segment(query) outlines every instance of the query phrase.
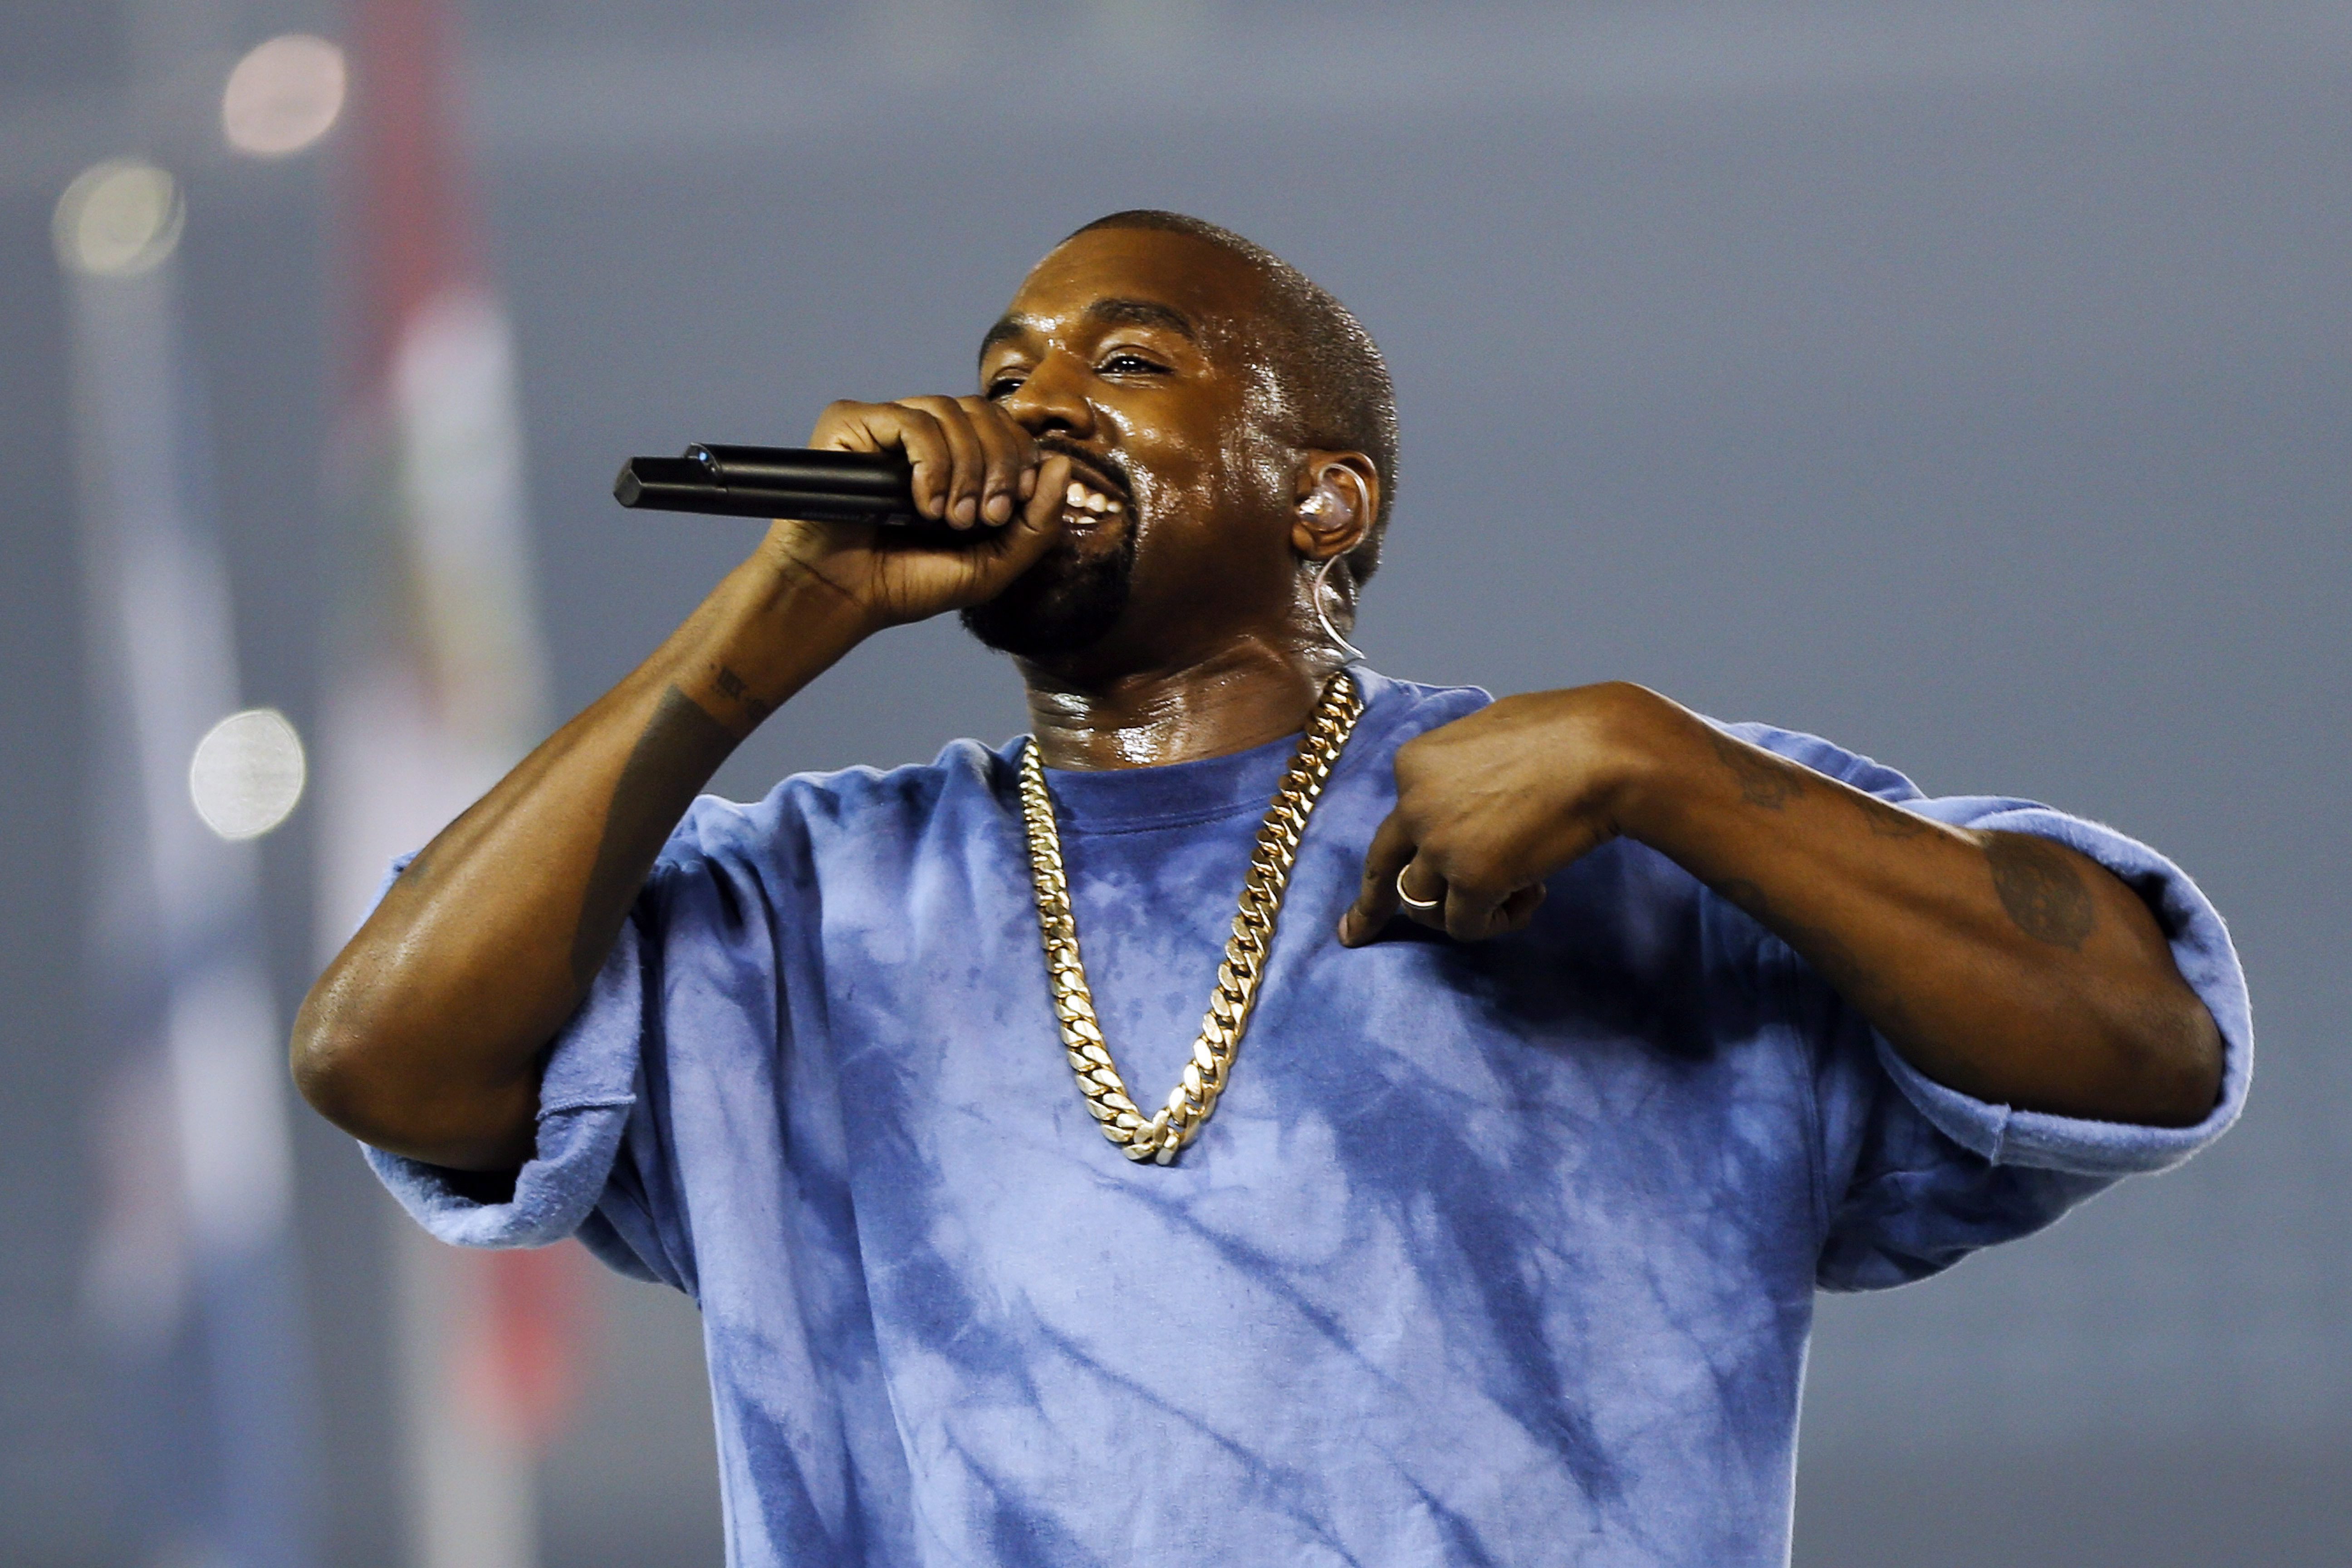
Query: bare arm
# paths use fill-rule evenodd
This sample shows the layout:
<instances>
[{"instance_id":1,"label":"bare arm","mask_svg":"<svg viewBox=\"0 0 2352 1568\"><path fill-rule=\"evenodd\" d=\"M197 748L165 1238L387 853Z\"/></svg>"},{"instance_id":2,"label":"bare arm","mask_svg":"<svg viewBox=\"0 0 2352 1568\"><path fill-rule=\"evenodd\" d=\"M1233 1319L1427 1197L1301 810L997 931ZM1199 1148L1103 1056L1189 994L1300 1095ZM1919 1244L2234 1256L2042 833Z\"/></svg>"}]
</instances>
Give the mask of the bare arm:
<instances>
[{"instance_id":1,"label":"bare arm","mask_svg":"<svg viewBox=\"0 0 2352 1568\"><path fill-rule=\"evenodd\" d=\"M1652 846L1739 905L1805 956L1906 1058L1931 1078L1982 1100L2074 1116L2167 1125L2192 1125L2210 1111L2220 1089L2222 1049L2215 1023L2179 973L2152 914L2123 882L2085 857L2037 837L1946 827L1717 731L1683 709L1639 687L1611 685L1509 699L1411 742L1398 755L1399 805L1370 847L1360 899L1342 924L1342 941L1367 942L1396 910L1399 869L1415 897L1444 896L1443 908L1419 918L1471 940L1524 927L1541 900L1541 879L1619 833Z\"/></svg>"},{"instance_id":2,"label":"bare arm","mask_svg":"<svg viewBox=\"0 0 2352 1568\"><path fill-rule=\"evenodd\" d=\"M1034 563L1058 534L1066 461L1038 462L1026 436L981 399L921 399L900 405L835 405L820 423L813 444L852 449L903 448L915 462L917 500L931 516L1001 527L962 549L916 548L877 538L876 529L783 521L632 675L553 735L425 848L310 990L295 1022L291 1065L300 1091L328 1119L377 1147L457 1169L512 1170L530 1155L544 1051L586 993L666 838L715 769L763 719L876 629L990 598Z\"/></svg>"}]
</instances>

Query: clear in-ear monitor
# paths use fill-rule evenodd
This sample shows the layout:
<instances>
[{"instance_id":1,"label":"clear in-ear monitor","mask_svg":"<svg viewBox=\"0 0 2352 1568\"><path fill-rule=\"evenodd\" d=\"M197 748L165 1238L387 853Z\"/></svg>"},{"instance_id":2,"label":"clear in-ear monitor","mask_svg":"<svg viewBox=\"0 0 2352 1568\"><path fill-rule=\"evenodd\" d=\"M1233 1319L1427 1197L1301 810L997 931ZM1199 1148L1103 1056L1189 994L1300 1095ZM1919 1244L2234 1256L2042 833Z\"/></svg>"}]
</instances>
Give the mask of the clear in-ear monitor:
<instances>
[{"instance_id":1,"label":"clear in-ear monitor","mask_svg":"<svg viewBox=\"0 0 2352 1568\"><path fill-rule=\"evenodd\" d=\"M1327 558L1317 572L1312 592L1315 611L1321 627L1330 641L1355 661L1366 662L1366 655L1337 630L1325 607L1325 597L1331 571L1341 561L1341 555L1335 554Z\"/></svg>"}]
</instances>

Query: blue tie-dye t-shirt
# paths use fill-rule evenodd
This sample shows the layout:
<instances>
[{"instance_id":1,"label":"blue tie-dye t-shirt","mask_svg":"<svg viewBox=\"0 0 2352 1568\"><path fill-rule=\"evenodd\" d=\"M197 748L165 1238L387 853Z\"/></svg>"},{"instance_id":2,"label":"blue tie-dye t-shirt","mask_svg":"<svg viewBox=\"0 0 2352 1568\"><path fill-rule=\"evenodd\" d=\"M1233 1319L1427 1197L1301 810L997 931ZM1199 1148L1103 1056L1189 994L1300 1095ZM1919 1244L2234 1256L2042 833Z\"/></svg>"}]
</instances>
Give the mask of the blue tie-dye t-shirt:
<instances>
[{"instance_id":1,"label":"blue tie-dye t-shirt","mask_svg":"<svg viewBox=\"0 0 2352 1568\"><path fill-rule=\"evenodd\" d=\"M2108 1181L2182 1160L2236 1115L2250 1068L2243 983L2220 919L2168 861L2115 832L2015 800L1924 798L1899 774L1808 737L1746 725L1735 733L1938 820L2044 834L2103 861L2147 897L2228 1041L2227 1093L2205 1124L2176 1131L2080 1121L1979 1104L1913 1072L1788 948L1648 847L1613 842L1557 876L1530 930L1464 946L1406 925L1355 952L1333 940L1373 829L1391 805L1397 745L1487 700L1360 673L1370 703L1307 831L1255 1016L1217 1113L1175 1166L1134 1166L1101 1136L1073 1085L1050 1005L1013 777L1018 749L954 743L931 766L791 778L756 806L698 801L664 851L620 942L546 1068L537 1148L508 1202L476 1202L445 1172L375 1153L383 1177L437 1236L473 1246L535 1245L576 1233L615 1268L689 1291L703 1313L732 1562L764 1564L1775 1564L1787 1557L1801 1372L1815 1289L1890 1287L2042 1226ZM1136 1092L1156 1101L1179 1075L1207 999L1255 833L1291 744L1171 767L1052 774L1085 960L1108 1039Z\"/></svg>"}]
</instances>

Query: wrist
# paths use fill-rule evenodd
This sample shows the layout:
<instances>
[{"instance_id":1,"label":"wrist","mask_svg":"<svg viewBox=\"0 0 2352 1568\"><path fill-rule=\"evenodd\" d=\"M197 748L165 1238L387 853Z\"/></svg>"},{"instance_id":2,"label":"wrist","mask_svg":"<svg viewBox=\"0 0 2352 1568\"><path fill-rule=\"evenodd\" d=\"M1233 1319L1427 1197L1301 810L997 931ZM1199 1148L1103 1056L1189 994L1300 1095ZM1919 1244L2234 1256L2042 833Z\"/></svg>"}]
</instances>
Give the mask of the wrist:
<instances>
[{"instance_id":1,"label":"wrist","mask_svg":"<svg viewBox=\"0 0 2352 1568\"><path fill-rule=\"evenodd\" d=\"M817 563L784 549L771 547L772 540L731 573L729 586L737 593L739 616L731 631L748 655L757 651L791 663L822 649L828 663L890 624L865 597L851 591Z\"/></svg>"},{"instance_id":2,"label":"wrist","mask_svg":"<svg viewBox=\"0 0 2352 1568\"><path fill-rule=\"evenodd\" d=\"M1706 751L1706 722L1670 700L1640 686L1624 686L1612 710L1606 742L1611 761L1606 795L1612 818L1622 835L1664 851L1686 807L1690 783L1702 770Z\"/></svg>"},{"instance_id":3,"label":"wrist","mask_svg":"<svg viewBox=\"0 0 2352 1568\"><path fill-rule=\"evenodd\" d=\"M866 609L813 572L790 562L778 563L762 551L734 570L709 599L675 679L680 690L739 734L746 735L771 712L879 628Z\"/></svg>"}]
</instances>

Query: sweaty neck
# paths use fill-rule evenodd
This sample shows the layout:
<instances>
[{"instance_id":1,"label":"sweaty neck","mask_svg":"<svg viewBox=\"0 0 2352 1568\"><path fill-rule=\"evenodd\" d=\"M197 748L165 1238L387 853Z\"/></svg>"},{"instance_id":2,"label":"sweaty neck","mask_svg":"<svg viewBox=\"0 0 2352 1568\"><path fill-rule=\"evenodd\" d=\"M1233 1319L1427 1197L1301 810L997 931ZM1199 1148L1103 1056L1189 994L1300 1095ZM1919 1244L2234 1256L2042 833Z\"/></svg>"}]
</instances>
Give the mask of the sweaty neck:
<instances>
[{"instance_id":1,"label":"sweaty neck","mask_svg":"<svg viewBox=\"0 0 2352 1568\"><path fill-rule=\"evenodd\" d=\"M1033 729L1046 765L1062 769L1116 769L1175 763L1238 752L1295 734L1303 728L1326 681L1341 664L1340 655L1328 648L1248 638L1183 663L1111 673L1084 672L1021 661Z\"/></svg>"}]
</instances>

